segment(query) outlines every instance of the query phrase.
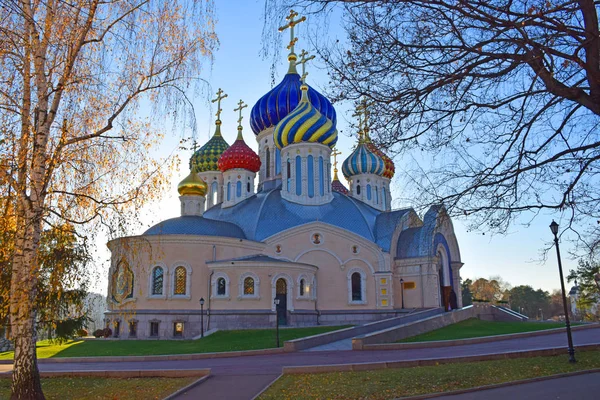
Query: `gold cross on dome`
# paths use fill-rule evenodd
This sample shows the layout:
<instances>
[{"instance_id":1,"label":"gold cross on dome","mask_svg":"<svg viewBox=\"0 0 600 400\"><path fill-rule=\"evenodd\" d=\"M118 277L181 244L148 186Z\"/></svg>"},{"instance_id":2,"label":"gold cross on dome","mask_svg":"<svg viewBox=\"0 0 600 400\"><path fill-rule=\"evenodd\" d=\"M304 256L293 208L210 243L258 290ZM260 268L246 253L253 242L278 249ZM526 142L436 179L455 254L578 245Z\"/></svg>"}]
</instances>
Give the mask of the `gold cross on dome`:
<instances>
[{"instance_id":1,"label":"gold cross on dome","mask_svg":"<svg viewBox=\"0 0 600 400\"><path fill-rule=\"evenodd\" d=\"M288 22L287 24L279 28L279 31L282 32L290 27L290 42L287 48L294 54L294 46L298 39L298 38L294 36L294 29L295 25L305 21L306 17L304 16L296 20L294 18L298 16L298 13L293 10L290 10L290 14L285 18Z\"/></svg>"},{"instance_id":2,"label":"gold cross on dome","mask_svg":"<svg viewBox=\"0 0 600 400\"><path fill-rule=\"evenodd\" d=\"M333 162L334 167L334 170L338 171L337 170L337 156L343 154L336 149L338 148L334 148L332 154L334 158L334 164Z\"/></svg>"},{"instance_id":3,"label":"gold cross on dome","mask_svg":"<svg viewBox=\"0 0 600 400\"><path fill-rule=\"evenodd\" d=\"M305 57L310 53L307 52L303 49L300 54L300 61L297 63L302 64L302 72L301 79L303 84L305 84L305 79L308 74L305 69L306 65L307 62L315 58L315 56L313 55L309 57Z\"/></svg>"},{"instance_id":4,"label":"gold cross on dome","mask_svg":"<svg viewBox=\"0 0 600 400\"><path fill-rule=\"evenodd\" d=\"M214 103L217 102L217 110L216 114L217 120L221 121L220 120L220 115L222 111L221 106L221 100L227 97L228 95L223 92L221 88L219 88L217 94L216 92L217 96L215 99L211 100L213 104Z\"/></svg>"},{"instance_id":5,"label":"gold cross on dome","mask_svg":"<svg viewBox=\"0 0 600 400\"><path fill-rule=\"evenodd\" d=\"M240 99L240 100L238 103L238 107L233 110L235 111L239 111L238 126L241 126L242 118L243 120L242 112L243 108L245 108L249 106L246 104Z\"/></svg>"}]
</instances>

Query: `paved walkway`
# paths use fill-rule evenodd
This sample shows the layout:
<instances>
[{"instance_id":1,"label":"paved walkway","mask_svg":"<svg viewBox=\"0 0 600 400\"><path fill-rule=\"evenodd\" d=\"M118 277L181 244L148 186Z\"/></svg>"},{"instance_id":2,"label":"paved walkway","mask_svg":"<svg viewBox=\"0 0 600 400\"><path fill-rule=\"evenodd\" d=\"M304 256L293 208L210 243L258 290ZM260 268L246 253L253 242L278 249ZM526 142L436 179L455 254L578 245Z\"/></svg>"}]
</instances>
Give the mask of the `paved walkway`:
<instances>
[{"instance_id":1,"label":"paved walkway","mask_svg":"<svg viewBox=\"0 0 600 400\"><path fill-rule=\"evenodd\" d=\"M352 350L352 338L348 338L350 339L346 339L311 348L304 350L304 352L323 351L333 351Z\"/></svg>"},{"instance_id":2,"label":"paved walkway","mask_svg":"<svg viewBox=\"0 0 600 400\"><path fill-rule=\"evenodd\" d=\"M600 398L600 373L593 373L536 382L516 385L461 394L450 396L437 397L437 399L450 400L527 400L540 399L549 400L553 399L570 400L596 400Z\"/></svg>"},{"instance_id":3,"label":"paved walkway","mask_svg":"<svg viewBox=\"0 0 600 400\"><path fill-rule=\"evenodd\" d=\"M442 348L371 351L322 351L287 353L268 355L211 359L172 361L133 362L108 363L104 362L90 363L39 363L40 371L102 370L111 369L127 370L143 369L177 370L195 368L211 368L213 376L203 383L195 387L180 399L252 399L260 390L281 373L283 366L322 365L390 361L413 360L476 355L524 350L531 350L564 346L566 351L567 341L565 332L550 335ZM575 345L600 344L600 328L572 332Z\"/></svg>"}]
</instances>

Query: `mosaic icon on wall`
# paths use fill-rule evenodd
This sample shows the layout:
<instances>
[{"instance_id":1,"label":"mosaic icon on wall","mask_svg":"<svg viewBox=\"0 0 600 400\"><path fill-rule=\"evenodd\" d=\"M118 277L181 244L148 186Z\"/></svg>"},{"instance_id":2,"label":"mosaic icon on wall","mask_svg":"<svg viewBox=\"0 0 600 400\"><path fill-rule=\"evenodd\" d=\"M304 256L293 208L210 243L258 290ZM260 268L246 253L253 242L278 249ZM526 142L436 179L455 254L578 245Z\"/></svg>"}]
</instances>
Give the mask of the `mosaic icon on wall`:
<instances>
[{"instance_id":1,"label":"mosaic icon on wall","mask_svg":"<svg viewBox=\"0 0 600 400\"><path fill-rule=\"evenodd\" d=\"M120 260L112 276L112 297L113 301L120 303L124 301L125 299L133 297L133 290L134 276L129 264L124 260Z\"/></svg>"}]
</instances>

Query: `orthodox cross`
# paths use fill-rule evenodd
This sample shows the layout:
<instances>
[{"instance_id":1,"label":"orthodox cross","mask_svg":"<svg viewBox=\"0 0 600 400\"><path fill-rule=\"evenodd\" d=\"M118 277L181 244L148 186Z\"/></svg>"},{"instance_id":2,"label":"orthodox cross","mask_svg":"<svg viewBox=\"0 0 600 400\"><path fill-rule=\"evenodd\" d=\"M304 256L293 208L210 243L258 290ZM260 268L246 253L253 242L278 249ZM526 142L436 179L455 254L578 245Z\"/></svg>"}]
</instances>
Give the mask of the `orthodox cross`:
<instances>
[{"instance_id":1,"label":"orthodox cross","mask_svg":"<svg viewBox=\"0 0 600 400\"><path fill-rule=\"evenodd\" d=\"M305 84L305 79L308 74L305 70L306 63L311 60L315 58L315 56L313 55L309 57L305 57L310 53L307 52L303 49L300 54L301 59L298 63L302 64L302 74L301 79L303 84Z\"/></svg>"},{"instance_id":2,"label":"orthodox cross","mask_svg":"<svg viewBox=\"0 0 600 400\"><path fill-rule=\"evenodd\" d=\"M294 54L294 46L298 39L298 38L294 36L294 29L295 25L305 21L306 17L304 16L300 18L295 20L294 18L298 16L298 13L293 10L290 10L290 14L285 18L288 22L287 24L279 28L279 31L282 32L290 27L290 42L287 48Z\"/></svg>"},{"instance_id":3,"label":"orthodox cross","mask_svg":"<svg viewBox=\"0 0 600 400\"><path fill-rule=\"evenodd\" d=\"M217 102L217 113L215 114L218 120L220 121L220 115L222 111L221 106L221 100L227 97L228 95L223 92L221 88L220 87L217 93L217 97L215 99L211 100L213 104L214 103Z\"/></svg>"},{"instance_id":4,"label":"orthodox cross","mask_svg":"<svg viewBox=\"0 0 600 400\"><path fill-rule=\"evenodd\" d=\"M334 170L337 171L337 156L343 154L336 149L338 148L334 148L332 154L334 158Z\"/></svg>"},{"instance_id":5,"label":"orthodox cross","mask_svg":"<svg viewBox=\"0 0 600 400\"><path fill-rule=\"evenodd\" d=\"M241 126L242 118L243 120L242 112L243 108L245 108L249 106L246 104L240 99L239 104L238 102L238 107L233 110L235 111L239 111L238 126Z\"/></svg>"},{"instance_id":6,"label":"orthodox cross","mask_svg":"<svg viewBox=\"0 0 600 400\"><path fill-rule=\"evenodd\" d=\"M362 141L363 135L363 118L362 120L363 112L364 108L362 104L360 104L356 106L356 111L352 116L354 117L358 117L358 128L359 141Z\"/></svg>"}]
</instances>

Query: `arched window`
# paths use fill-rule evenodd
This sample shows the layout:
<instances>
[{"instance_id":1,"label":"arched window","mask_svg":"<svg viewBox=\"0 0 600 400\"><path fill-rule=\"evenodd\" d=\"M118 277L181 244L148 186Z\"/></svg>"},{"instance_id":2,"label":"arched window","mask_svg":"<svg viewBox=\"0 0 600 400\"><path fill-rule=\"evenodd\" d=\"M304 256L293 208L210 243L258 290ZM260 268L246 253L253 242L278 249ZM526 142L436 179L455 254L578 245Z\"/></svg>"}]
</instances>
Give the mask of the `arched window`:
<instances>
[{"instance_id":1,"label":"arched window","mask_svg":"<svg viewBox=\"0 0 600 400\"><path fill-rule=\"evenodd\" d=\"M236 186L236 197L239 198L242 196L242 186L241 181L237 181Z\"/></svg>"},{"instance_id":2,"label":"arched window","mask_svg":"<svg viewBox=\"0 0 600 400\"><path fill-rule=\"evenodd\" d=\"M247 182L247 192L250 193L251 191L251 186L250 182Z\"/></svg>"},{"instance_id":3,"label":"arched window","mask_svg":"<svg viewBox=\"0 0 600 400\"><path fill-rule=\"evenodd\" d=\"M375 188L375 192L376 204L379 204L379 191L377 185Z\"/></svg>"},{"instance_id":4,"label":"arched window","mask_svg":"<svg viewBox=\"0 0 600 400\"><path fill-rule=\"evenodd\" d=\"M323 158L321 155L319 158L319 192L322 197L324 194L324 186L325 188L324 181L324 163Z\"/></svg>"},{"instance_id":5,"label":"arched window","mask_svg":"<svg viewBox=\"0 0 600 400\"><path fill-rule=\"evenodd\" d=\"M371 200L372 196L371 184L367 184L366 189L367 187L367 200Z\"/></svg>"},{"instance_id":6,"label":"arched window","mask_svg":"<svg viewBox=\"0 0 600 400\"><path fill-rule=\"evenodd\" d=\"M308 196L311 198L315 197L314 196L314 159L312 155L307 156L307 164L308 186Z\"/></svg>"},{"instance_id":7,"label":"arched window","mask_svg":"<svg viewBox=\"0 0 600 400\"><path fill-rule=\"evenodd\" d=\"M281 173L281 153L279 149L277 147L275 150L275 174L278 175Z\"/></svg>"},{"instance_id":8,"label":"arched window","mask_svg":"<svg viewBox=\"0 0 600 400\"><path fill-rule=\"evenodd\" d=\"M302 193L302 161L300 156L296 156L295 169L296 191L296 195L300 196Z\"/></svg>"},{"instance_id":9,"label":"arched window","mask_svg":"<svg viewBox=\"0 0 600 400\"><path fill-rule=\"evenodd\" d=\"M217 279L217 295L220 296L225 296L226 294L226 280L222 277L221 277Z\"/></svg>"},{"instance_id":10,"label":"arched window","mask_svg":"<svg viewBox=\"0 0 600 400\"><path fill-rule=\"evenodd\" d=\"M231 182L228 182L227 185L227 201L230 201L231 199Z\"/></svg>"},{"instance_id":11,"label":"arched window","mask_svg":"<svg viewBox=\"0 0 600 400\"><path fill-rule=\"evenodd\" d=\"M213 181L212 185L211 183L211 191L212 205L216 205L218 200L218 184L216 181Z\"/></svg>"},{"instance_id":12,"label":"arched window","mask_svg":"<svg viewBox=\"0 0 600 400\"><path fill-rule=\"evenodd\" d=\"M357 185L356 189L357 195L360 195L361 193L361 189L360 185Z\"/></svg>"},{"instance_id":13,"label":"arched window","mask_svg":"<svg viewBox=\"0 0 600 400\"><path fill-rule=\"evenodd\" d=\"M382 187L381 192L382 198L382 202L383 208L385 208L387 207L386 202L387 201L386 196L386 192L385 187Z\"/></svg>"},{"instance_id":14,"label":"arched window","mask_svg":"<svg viewBox=\"0 0 600 400\"><path fill-rule=\"evenodd\" d=\"M351 276L352 301L361 301L363 300L362 295L362 278L359 272L354 272Z\"/></svg>"},{"instance_id":15,"label":"arched window","mask_svg":"<svg viewBox=\"0 0 600 400\"><path fill-rule=\"evenodd\" d=\"M301 279L300 281L299 288L299 292L300 296L305 296L305 279Z\"/></svg>"},{"instance_id":16,"label":"arched window","mask_svg":"<svg viewBox=\"0 0 600 400\"><path fill-rule=\"evenodd\" d=\"M164 271L162 267L158 266L152 270L152 290L151 294L154 295L162 295L163 293L164 275Z\"/></svg>"},{"instance_id":17,"label":"arched window","mask_svg":"<svg viewBox=\"0 0 600 400\"><path fill-rule=\"evenodd\" d=\"M266 148L266 158L265 156L266 162L266 167L265 165L266 171L266 178L269 178L270 176L270 170L271 166L270 159L270 152L269 148Z\"/></svg>"},{"instance_id":18,"label":"arched window","mask_svg":"<svg viewBox=\"0 0 600 400\"><path fill-rule=\"evenodd\" d=\"M244 285L243 289L244 291L244 295L254 295L255 293L254 280L252 277L246 277L244 280Z\"/></svg>"},{"instance_id":19,"label":"arched window","mask_svg":"<svg viewBox=\"0 0 600 400\"><path fill-rule=\"evenodd\" d=\"M289 159L288 158L286 165L287 163L287 191L290 192L291 188L291 163Z\"/></svg>"},{"instance_id":20,"label":"arched window","mask_svg":"<svg viewBox=\"0 0 600 400\"><path fill-rule=\"evenodd\" d=\"M186 295L187 285L187 272L185 267L180 266L175 268L174 274L175 278L174 283L174 295Z\"/></svg>"}]
</instances>

